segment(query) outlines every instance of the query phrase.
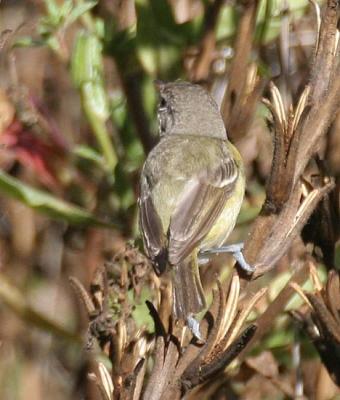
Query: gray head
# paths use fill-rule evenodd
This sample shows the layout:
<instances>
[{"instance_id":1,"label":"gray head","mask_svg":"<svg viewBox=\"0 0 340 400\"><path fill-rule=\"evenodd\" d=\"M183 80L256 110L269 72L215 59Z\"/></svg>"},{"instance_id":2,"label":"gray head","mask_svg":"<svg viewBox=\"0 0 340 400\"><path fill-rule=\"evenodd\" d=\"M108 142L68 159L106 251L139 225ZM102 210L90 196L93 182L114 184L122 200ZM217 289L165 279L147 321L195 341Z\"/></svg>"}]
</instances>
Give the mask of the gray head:
<instances>
[{"instance_id":1,"label":"gray head","mask_svg":"<svg viewBox=\"0 0 340 400\"><path fill-rule=\"evenodd\" d=\"M157 81L156 85L159 90L160 98L158 109L159 130L161 136L172 134L179 134L214 137L226 139L226 132L222 118L216 103L207 91L198 85L182 81L166 83Z\"/></svg>"}]
</instances>

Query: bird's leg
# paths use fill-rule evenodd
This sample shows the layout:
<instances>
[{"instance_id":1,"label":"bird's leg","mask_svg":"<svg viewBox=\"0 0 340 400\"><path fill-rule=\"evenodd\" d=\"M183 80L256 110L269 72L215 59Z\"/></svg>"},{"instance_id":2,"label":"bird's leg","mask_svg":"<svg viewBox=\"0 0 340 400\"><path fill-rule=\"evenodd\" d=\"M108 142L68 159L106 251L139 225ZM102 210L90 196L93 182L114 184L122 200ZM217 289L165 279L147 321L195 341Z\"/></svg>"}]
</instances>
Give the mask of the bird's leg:
<instances>
[{"instance_id":1,"label":"bird's leg","mask_svg":"<svg viewBox=\"0 0 340 400\"><path fill-rule=\"evenodd\" d=\"M214 248L206 250L203 251L199 253L199 257L206 258L206 256L210 254L231 253L242 269L249 274L254 272L255 268L247 263L244 257L242 252L244 245L243 243L237 243L230 245L222 246L218 248Z\"/></svg>"},{"instance_id":2,"label":"bird's leg","mask_svg":"<svg viewBox=\"0 0 340 400\"><path fill-rule=\"evenodd\" d=\"M189 315L186 320L186 323L191 332L200 342L204 342L200 330L200 325L198 320L194 318L194 316L193 315Z\"/></svg>"}]
</instances>

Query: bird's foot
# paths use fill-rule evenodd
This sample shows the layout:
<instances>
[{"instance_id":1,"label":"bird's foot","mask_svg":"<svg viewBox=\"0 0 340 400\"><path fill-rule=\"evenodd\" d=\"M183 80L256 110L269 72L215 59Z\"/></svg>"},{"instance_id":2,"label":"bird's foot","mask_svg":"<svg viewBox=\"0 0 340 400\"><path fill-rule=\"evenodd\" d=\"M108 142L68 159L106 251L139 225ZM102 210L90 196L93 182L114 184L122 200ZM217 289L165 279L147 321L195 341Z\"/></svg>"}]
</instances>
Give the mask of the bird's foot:
<instances>
[{"instance_id":1,"label":"bird's foot","mask_svg":"<svg viewBox=\"0 0 340 400\"><path fill-rule=\"evenodd\" d=\"M210 254L231 253L242 269L249 274L252 274L255 270L255 268L247 263L243 255L242 251L244 247L244 243L237 243L230 245L222 246L218 248L214 248L206 250L201 252L199 256L202 256L202 258L206 258L206 256Z\"/></svg>"},{"instance_id":2,"label":"bird's foot","mask_svg":"<svg viewBox=\"0 0 340 400\"><path fill-rule=\"evenodd\" d=\"M201 342L204 342L204 340L202 337L200 330L200 326L199 321L198 321L191 315L189 315L186 320L186 323L191 332L194 336L196 338Z\"/></svg>"}]
</instances>

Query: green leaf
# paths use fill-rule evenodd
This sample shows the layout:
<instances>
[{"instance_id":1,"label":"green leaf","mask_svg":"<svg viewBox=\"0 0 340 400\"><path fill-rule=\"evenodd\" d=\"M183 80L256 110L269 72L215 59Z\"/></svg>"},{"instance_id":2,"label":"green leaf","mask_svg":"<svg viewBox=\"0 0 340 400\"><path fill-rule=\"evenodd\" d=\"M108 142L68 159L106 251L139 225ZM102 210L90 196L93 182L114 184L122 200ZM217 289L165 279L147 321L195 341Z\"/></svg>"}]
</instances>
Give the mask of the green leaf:
<instances>
[{"instance_id":1,"label":"green leaf","mask_svg":"<svg viewBox=\"0 0 340 400\"><path fill-rule=\"evenodd\" d=\"M219 18L216 31L216 36L217 40L223 40L227 38L229 38L235 33L236 27L237 22L236 19L235 7L230 6L226 6L222 8Z\"/></svg>"},{"instance_id":2,"label":"green leaf","mask_svg":"<svg viewBox=\"0 0 340 400\"><path fill-rule=\"evenodd\" d=\"M157 0L139 0L136 2L137 24L136 49L136 54L140 63L148 74L154 76L167 76L167 78L178 76L180 72L178 67L182 56L182 51L188 43L188 34L190 30L187 24L176 24L171 11L167 2L160 2Z\"/></svg>"},{"instance_id":3,"label":"green leaf","mask_svg":"<svg viewBox=\"0 0 340 400\"><path fill-rule=\"evenodd\" d=\"M92 162L98 165L102 168L104 164L105 161L101 154L100 154L94 149L88 146L84 145L79 145L74 148L73 153L77 156Z\"/></svg>"},{"instance_id":4,"label":"green leaf","mask_svg":"<svg viewBox=\"0 0 340 400\"><path fill-rule=\"evenodd\" d=\"M263 43L267 43L275 39L279 35L281 27L283 14L283 5L281 1L277 0L262 0L260 3L256 24L256 30L255 37ZM287 4L291 19L297 19L301 17L305 12L306 8L308 5L308 0L288 0Z\"/></svg>"},{"instance_id":5,"label":"green leaf","mask_svg":"<svg viewBox=\"0 0 340 400\"><path fill-rule=\"evenodd\" d=\"M336 247L335 252L335 266L338 271L340 268L340 245L339 243Z\"/></svg>"},{"instance_id":6,"label":"green leaf","mask_svg":"<svg viewBox=\"0 0 340 400\"><path fill-rule=\"evenodd\" d=\"M77 19L90 10L97 4L97 1L86 1L86 2L78 4L78 5L74 7L67 17L66 17L64 26L67 26L71 24L77 20Z\"/></svg>"},{"instance_id":7,"label":"green leaf","mask_svg":"<svg viewBox=\"0 0 340 400\"><path fill-rule=\"evenodd\" d=\"M56 16L57 15L59 11L59 7L57 5L55 0L44 0L45 5L46 9L48 15L52 16Z\"/></svg>"},{"instance_id":8,"label":"green leaf","mask_svg":"<svg viewBox=\"0 0 340 400\"><path fill-rule=\"evenodd\" d=\"M74 6L73 4L73 0L64 0L63 5L62 3L59 7L58 18L60 24L63 24L66 19L71 13Z\"/></svg>"},{"instance_id":9,"label":"green leaf","mask_svg":"<svg viewBox=\"0 0 340 400\"><path fill-rule=\"evenodd\" d=\"M71 74L76 87L80 89L81 98L85 113L90 123L107 163L107 170L111 172L113 171L118 161L117 155L106 126L106 122L110 115L109 105L103 78L103 68L102 45L96 35L82 32L78 35L71 62Z\"/></svg>"},{"instance_id":10,"label":"green leaf","mask_svg":"<svg viewBox=\"0 0 340 400\"><path fill-rule=\"evenodd\" d=\"M32 38L32 37L27 36L23 36L15 40L13 47L34 47L43 46L45 43L45 41L41 40L37 40Z\"/></svg>"},{"instance_id":11,"label":"green leaf","mask_svg":"<svg viewBox=\"0 0 340 400\"><path fill-rule=\"evenodd\" d=\"M100 81L99 83L96 82L87 82L82 85L82 95L83 105L87 114L91 114L97 118L102 121L106 121L110 116L109 111L109 107L105 89Z\"/></svg>"},{"instance_id":12,"label":"green leaf","mask_svg":"<svg viewBox=\"0 0 340 400\"><path fill-rule=\"evenodd\" d=\"M152 40L150 41L160 43L164 41L178 45L183 39L181 30L181 25L177 24L176 23L173 17L171 8L168 2L161 2L158 0L136 0L136 8L138 19L137 30L148 40Z\"/></svg>"},{"instance_id":13,"label":"green leaf","mask_svg":"<svg viewBox=\"0 0 340 400\"><path fill-rule=\"evenodd\" d=\"M0 191L4 193L8 196L16 199L39 212L46 214L54 218L63 220L74 225L94 225L104 227L113 227L113 225L100 221L88 211L59 199L48 193L31 187L28 185L0 170Z\"/></svg>"},{"instance_id":14,"label":"green leaf","mask_svg":"<svg viewBox=\"0 0 340 400\"><path fill-rule=\"evenodd\" d=\"M143 287L139 299L134 298L134 294L132 290L128 290L128 297L130 302L134 307L133 312L132 310L132 315L138 327L146 326L147 330L150 332L154 332L154 324L149 311L145 303L149 299L151 295L149 287Z\"/></svg>"},{"instance_id":15,"label":"green leaf","mask_svg":"<svg viewBox=\"0 0 340 400\"><path fill-rule=\"evenodd\" d=\"M285 329L281 329L279 330L272 330L270 335L265 339L263 340L263 344L265 347L270 349L288 346L294 341L294 332L291 330Z\"/></svg>"},{"instance_id":16,"label":"green leaf","mask_svg":"<svg viewBox=\"0 0 340 400\"><path fill-rule=\"evenodd\" d=\"M239 215L237 220L237 224L244 224L249 223L254 220L259 213L261 209L261 207L251 206L248 206L250 205L242 207L242 208Z\"/></svg>"},{"instance_id":17,"label":"green leaf","mask_svg":"<svg viewBox=\"0 0 340 400\"><path fill-rule=\"evenodd\" d=\"M91 82L100 82L102 79L103 70L102 49L102 44L95 35L82 32L80 32L77 37L75 47L73 51L71 62L71 72L74 83L79 89L84 83Z\"/></svg>"}]
</instances>

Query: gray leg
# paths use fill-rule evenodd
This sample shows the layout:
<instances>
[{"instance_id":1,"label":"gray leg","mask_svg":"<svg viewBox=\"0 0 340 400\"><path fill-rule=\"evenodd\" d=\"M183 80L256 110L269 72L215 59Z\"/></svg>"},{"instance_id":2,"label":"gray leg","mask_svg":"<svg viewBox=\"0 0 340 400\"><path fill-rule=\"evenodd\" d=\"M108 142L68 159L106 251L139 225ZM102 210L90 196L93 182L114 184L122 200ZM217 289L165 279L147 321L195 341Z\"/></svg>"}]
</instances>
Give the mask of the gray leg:
<instances>
[{"instance_id":1,"label":"gray leg","mask_svg":"<svg viewBox=\"0 0 340 400\"><path fill-rule=\"evenodd\" d=\"M231 253L242 269L248 273L253 273L255 270L255 268L249 265L246 261L244 257L242 252L244 245L243 243L236 243L238 244L234 244L206 250L200 253L203 257L204 259L207 255L211 254L230 253Z\"/></svg>"},{"instance_id":2,"label":"gray leg","mask_svg":"<svg viewBox=\"0 0 340 400\"><path fill-rule=\"evenodd\" d=\"M189 315L186 320L187 325L188 327L192 333L199 341L204 342L204 341L201 335L199 327L199 322L191 315Z\"/></svg>"}]
</instances>

